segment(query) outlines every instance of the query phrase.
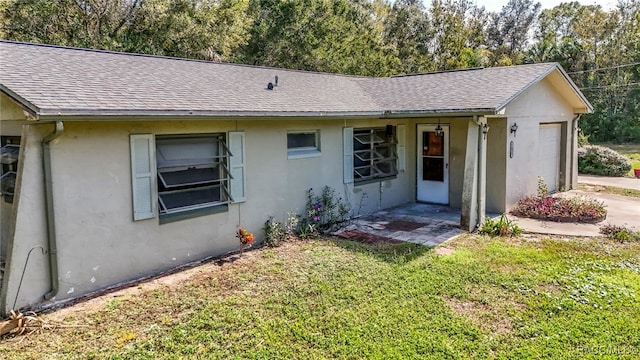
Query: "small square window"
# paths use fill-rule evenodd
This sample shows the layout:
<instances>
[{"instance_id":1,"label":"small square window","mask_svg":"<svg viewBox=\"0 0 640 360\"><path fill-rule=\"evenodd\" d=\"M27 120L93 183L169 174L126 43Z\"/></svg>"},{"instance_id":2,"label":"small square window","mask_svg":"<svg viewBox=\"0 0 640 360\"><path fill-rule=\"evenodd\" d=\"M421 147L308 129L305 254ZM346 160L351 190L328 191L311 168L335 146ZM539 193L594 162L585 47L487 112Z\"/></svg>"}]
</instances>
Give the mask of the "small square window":
<instances>
[{"instance_id":1,"label":"small square window","mask_svg":"<svg viewBox=\"0 0 640 360\"><path fill-rule=\"evenodd\" d=\"M289 159L296 158L302 158L320 156L320 141L319 130L308 130L306 131L291 131L287 133L287 141L288 157Z\"/></svg>"}]
</instances>

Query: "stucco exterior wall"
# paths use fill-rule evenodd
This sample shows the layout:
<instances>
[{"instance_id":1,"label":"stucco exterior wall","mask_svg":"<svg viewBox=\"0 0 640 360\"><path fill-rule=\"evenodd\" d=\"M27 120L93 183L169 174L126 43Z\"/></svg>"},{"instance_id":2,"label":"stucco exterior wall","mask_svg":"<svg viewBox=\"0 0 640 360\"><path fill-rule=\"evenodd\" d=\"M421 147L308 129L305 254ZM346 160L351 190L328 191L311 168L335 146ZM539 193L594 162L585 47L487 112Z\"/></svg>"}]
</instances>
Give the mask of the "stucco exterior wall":
<instances>
[{"instance_id":1,"label":"stucco exterior wall","mask_svg":"<svg viewBox=\"0 0 640 360\"><path fill-rule=\"evenodd\" d=\"M65 122L64 134L52 142L51 151L60 289L54 301L72 298L120 283L133 280L210 256L220 255L238 249L238 242L234 235L238 226L245 227L261 241L264 221L271 215L282 222L288 211L303 212L306 199L306 190L312 187L319 192L325 184L332 187L357 208L362 191L369 193L359 212L365 213L415 200L415 154L415 123L401 120L305 120L293 121L271 120L266 121L219 121ZM229 205L228 211L159 225L158 217L140 221L133 221L129 135L147 133L156 135L228 132L236 130L245 131L247 202ZM7 264L7 275L3 292L4 310L40 303L43 295L50 290L48 260L42 249L47 249L47 243L40 139L53 130L52 125L25 125L22 172L26 174L17 193L15 242L10 246L11 262ZM380 193L380 182L357 186L343 184L343 169L342 128L346 126L358 127L381 126L407 124L407 170L393 179L384 182ZM321 156L302 159L287 159L287 130L301 130L320 129ZM24 279L19 283L24 270Z\"/></svg>"},{"instance_id":2,"label":"stucco exterior wall","mask_svg":"<svg viewBox=\"0 0 640 360\"><path fill-rule=\"evenodd\" d=\"M538 135L540 123L561 123L565 130L561 133L566 135L561 144L561 157L560 186L568 189L571 185L571 159L574 133L571 129L570 123L574 117L573 108L566 103L561 96L553 87L548 79L543 79L522 94L508 105L505 112L508 129L514 122L519 126L516 134L508 134L505 149L507 155L510 140L514 142L514 151L513 158L507 158L506 187L506 208L512 207L521 197L537 193L537 187Z\"/></svg>"}]
</instances>

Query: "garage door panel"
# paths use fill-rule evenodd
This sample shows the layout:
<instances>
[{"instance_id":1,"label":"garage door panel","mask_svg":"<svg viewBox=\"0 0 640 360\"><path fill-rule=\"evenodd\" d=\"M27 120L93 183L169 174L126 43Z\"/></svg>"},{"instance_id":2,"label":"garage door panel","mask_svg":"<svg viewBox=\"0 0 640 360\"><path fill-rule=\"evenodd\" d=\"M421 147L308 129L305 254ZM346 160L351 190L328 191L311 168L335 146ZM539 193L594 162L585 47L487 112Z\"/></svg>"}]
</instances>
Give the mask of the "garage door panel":
<instances>
[{"instance_id":1,"label":"garage door panel","mask_svg":"<svg viewBox=\"0 0 640 360\"><path fill-rule=\"evenodd\" d=\"M557 191L558 189L560 165L561 145L561 124L542 124L539 129L538 156L538 176L543 178L550 192Z\"/></svg>"}]
</instances>

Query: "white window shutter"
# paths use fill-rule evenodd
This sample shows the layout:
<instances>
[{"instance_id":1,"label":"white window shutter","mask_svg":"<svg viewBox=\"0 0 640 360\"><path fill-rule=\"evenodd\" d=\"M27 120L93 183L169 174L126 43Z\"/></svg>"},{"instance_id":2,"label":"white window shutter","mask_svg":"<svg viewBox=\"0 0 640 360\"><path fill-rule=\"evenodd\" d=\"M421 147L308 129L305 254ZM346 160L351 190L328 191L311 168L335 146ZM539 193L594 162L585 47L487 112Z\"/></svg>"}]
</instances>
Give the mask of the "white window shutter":
<instances>
[{"instance_id":1,"label":"white window shutter","mask_svg":"<svg viewBox=\"0 0 640 360\"><path fill-rule=\"evenodd\" d=\"M406 155L405 151L406 145L406 125L397 125L396 129L397 143L398 167L398 172L404 172L406 169Z\"/></svg>"},{"instance_id":2,"label":"white window shutter","mask_svg":"<svg viewBox=\"0 0 640 360\"><path fill-rule=\"evenodd\" d=\"M354 182L353 155L353 128L349 127L345 127L343 130L343 154L344 158L343 163L343 169L344 183L346 184Z\"/></svg>"},{"instance_id":3,"label":"white window shutter","mask_svg":"<svg viewBox=\"0 0 640 360\"><path fill-rule=\"evenodd\" d=\"M156 173L154 136L151 134L138 134L130 136L131 165L132 173L133 216L134 220L141 220L155 217L156 211L155 171Z\"/></svg>"},{"instance_id":4,"label":"white window shutter","mask_svg":"<svg viewBox=\"0 0 640 360\"><path fill-rule=\"evenodd\" d=\"M236 131L234 132L229 132L228 143L230 151L232 155L230 158L230 175L231 173L230 187L229 191L232 198L232 202L235 203L246 201L245 160L245 133L241 131Z\"/></svg>"}]
</instances>

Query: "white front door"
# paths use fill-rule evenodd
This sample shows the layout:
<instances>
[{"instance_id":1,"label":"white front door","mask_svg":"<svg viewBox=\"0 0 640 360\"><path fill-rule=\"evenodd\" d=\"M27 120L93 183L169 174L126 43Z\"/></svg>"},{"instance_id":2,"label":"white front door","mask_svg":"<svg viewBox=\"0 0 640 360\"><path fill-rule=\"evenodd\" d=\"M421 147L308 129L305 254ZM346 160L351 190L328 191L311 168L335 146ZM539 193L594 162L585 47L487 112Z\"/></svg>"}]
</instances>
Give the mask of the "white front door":
<instances>
[{"instance_id":1,"label":"white front door","mask_svg":"<svg viewBox=\"0 0 640 360\"><path fill-rule=\"evenodd\" d=\"M436 125L418 125L417 134L417 200L430 203L445 204L449 204L449 127L446 125L441 125L442 131L439 137L436 131Z\"/></svg>"}]
</instances>

